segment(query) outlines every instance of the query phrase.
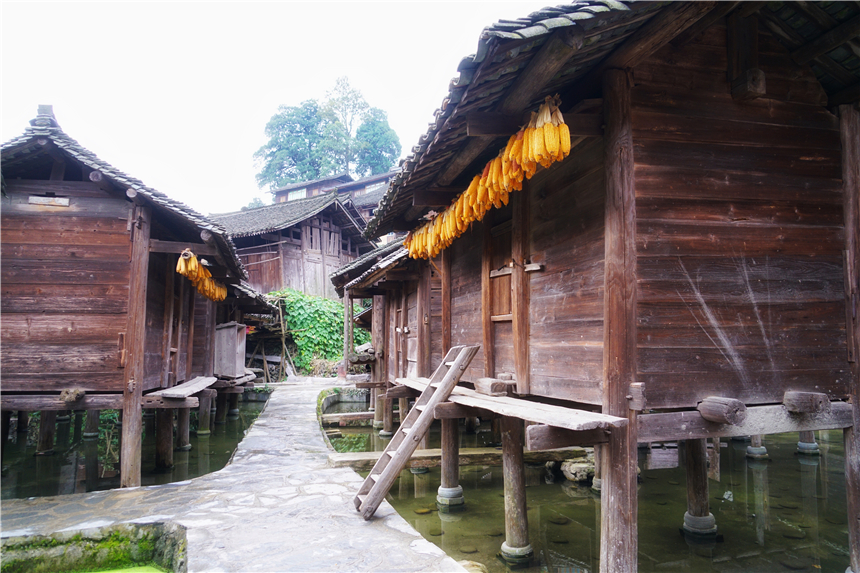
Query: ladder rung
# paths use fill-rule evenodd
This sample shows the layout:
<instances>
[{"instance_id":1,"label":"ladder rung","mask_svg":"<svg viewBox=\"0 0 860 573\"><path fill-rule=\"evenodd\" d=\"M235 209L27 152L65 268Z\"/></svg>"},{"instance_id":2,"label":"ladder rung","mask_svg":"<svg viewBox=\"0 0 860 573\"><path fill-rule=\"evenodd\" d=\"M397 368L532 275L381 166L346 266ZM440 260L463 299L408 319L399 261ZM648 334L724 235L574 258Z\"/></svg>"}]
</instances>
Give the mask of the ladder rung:
<instances>
[{"instance_id":1,"label":"ladder rung","mask_svg":"<svg viewBox=\"0 0 860 573\"><path fill-rule=\"evenodd\" d=\"M380 475L378 474L371 474L368 476L372 481L377 482Z\"/></svg>"},{"instance_id":2,"label":"ladder rung","mask_svg":"<svg viewBox=\"0 0 860 573\"><path fill-rule=\"evenodd\" d=\"M392 458L395 456L396 452L396 450L387 450L383 453L385 454Z\"/></svg>"},{"instance_id":3,"label":"ladder rung","mask_svg":"<svg viewBox=\"0 0 860 573\"><path fill-rule=\"evenodd\" d=\"M426 408L426 406L424 405L416 405L415 407L419 412L423 412Z\"/></svg>"},{"instance_id":4,"label":"ladder rung","mask_svg":"<svg viewBox=\"0 0 860 573\"><path fill-rule=\"evenodd\" d=\"M445 366L450 368L451 366L452 368L455 363L454 361L450 361L445 363Z\"/></svg>"},{"instance_id":5,"label":"ladder rung","mask_svg":"<svg viewBox=\"0 0 860 573\"><path fill-rule=\"evenodd\" d=\"M407 435L411 432L412 428L410 427L401 427L400 430L406 435Z\"/></svg>"},{"instance_id":6,"label":"ladder rung","mask_svg":"<svg viewBox=\"0 0 860 573\"><path fill-rule=\"evenodd\" d=\"M440 387L440 383L438 382L433 382L435 383L431 383L429 386L435 389L436 389Z\"/></svg>"}]
</instances>

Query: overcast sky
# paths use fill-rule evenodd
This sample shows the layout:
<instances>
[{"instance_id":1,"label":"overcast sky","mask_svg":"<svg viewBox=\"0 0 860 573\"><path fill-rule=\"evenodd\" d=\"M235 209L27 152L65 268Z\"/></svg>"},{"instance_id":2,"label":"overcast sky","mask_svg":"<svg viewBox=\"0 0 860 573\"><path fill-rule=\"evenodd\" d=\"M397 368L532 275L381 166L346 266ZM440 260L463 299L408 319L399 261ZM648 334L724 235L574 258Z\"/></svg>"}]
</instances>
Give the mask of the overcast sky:
<instances>
[{"instance_id":1,"label":"overcast sky","mask_svg":"<svg viewBox=\"0 0 860 573\"><path fill-rule=\"evenodd\" d=\"M115 167L205 214L237 210L258 196L268 202L270 195L256 186L253 153L265 143L264 126L280 105L295 106L308 99L322 99L339 76L346 76L371 105L385 110L406 154L426 130L447 91L461 58L475 52L482 28L502 18L518 18L553 2L496 2L294 3L155 3L0 2L2 57L0 139L5 142L23 132L41 104L51 104L60 126L71 137Z\"/></svg>"}]
</instances>

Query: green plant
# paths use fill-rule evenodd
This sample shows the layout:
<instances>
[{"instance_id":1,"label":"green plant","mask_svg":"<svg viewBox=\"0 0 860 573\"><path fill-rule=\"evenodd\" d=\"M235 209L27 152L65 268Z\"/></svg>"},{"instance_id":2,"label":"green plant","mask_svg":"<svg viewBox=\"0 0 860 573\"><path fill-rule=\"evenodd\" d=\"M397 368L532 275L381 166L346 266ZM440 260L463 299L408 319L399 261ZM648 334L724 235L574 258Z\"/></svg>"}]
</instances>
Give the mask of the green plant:
<instances>
[{"instance_id":1,"label":"green plant","mask_svg":"<svg viewBox=\"0 0 860 573\"><path fill-rule=\"evenodd\" d=\"M334 360L342 359L343 354L344 306L340 302L316 296L307 295L291 289L286 289L268 294L278 304L282 305L286 322L288 326L288 333L297 347L297 352L293 359L296 368L303 373L312 372L312 363L313 359ZM370 341L370 333L357 328L354 332L355 345L359 345Z\"/></svg>"}]
</instances>

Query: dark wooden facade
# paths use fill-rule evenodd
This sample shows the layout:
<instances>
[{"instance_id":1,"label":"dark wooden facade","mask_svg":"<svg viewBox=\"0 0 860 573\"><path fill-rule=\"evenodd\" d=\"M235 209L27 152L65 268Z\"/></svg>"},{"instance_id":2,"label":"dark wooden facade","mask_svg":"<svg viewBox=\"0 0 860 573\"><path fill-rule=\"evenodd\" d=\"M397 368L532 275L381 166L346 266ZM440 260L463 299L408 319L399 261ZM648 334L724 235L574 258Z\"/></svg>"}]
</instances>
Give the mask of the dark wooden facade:
<instances>
[{"instance_id":1,"label":"dark wooden facade","mask_svg":"<svg viewBox=\"0 0 860 573\"><path fill-rule=\"evenodd\" d=\"M146 398L151 391L175 386L198 376L212 376L214 325L247 311L269 313L269 308L246 287L237 288L246 275L225 232L200 215L108 165L64 134L46 105L23 136L3 144L2 251L2 353L2 407L4 411L123 409L124 414L121 480L124 486L140 485L140 409L196 406L197 398L172 402ZM175 272L178 255L185 247L211 262L212 275L234 285L223 305L200 296L188 280Z\"/></svg>"},{"instance_id":2,"label":"dark wooden facade","mask_svg":"<svg viewBox=\"0 0 860 573\"><path fill-rule=\"evenodd\" d=\"M342 200L335 191L324 195L290 201L250 210L217 215L216 219L228 229L237 247L237 251L249 275L249 283L255 290L265 293L290 288L313 295L336 299L335 291L328 277L339 268L374 248L374 244L362 236L364 221L348 200Z\"/></svg>"},{"instance_id":3,"label":"dark wooden facade","mask_svg":"<svg viewBox=\"0 0 860 573\"><path fill-rule=\"evenodd\" d=\"M638 6L610 15L598 13L604 24L589 28L586 17L535 42L538 25L550 30L578 7L560 7L530 14L529 33L517 36L514 21L491 27L486 44L460 68L470 70L466 87L454 92L368 225L370 235L419 228L428 209L444 210L512 135L500 117L525 118L546 96L559 92L572 135L572 153L562 162L539 171L505 207L490 211L432 261L404 259L387 271L354 280L347 288L385 290L390 316L386 384L432 373L445 346L482 345L461 381L476 383L480 377L514 380L519 397L630 419L628 425L612 429L609 439L528 425L525 444L534 449L601 443L603 489L601 571L636 570L636 443L665 439L698 439L743 434L741 427L704 420L697 409L708 396L734 400L749 412L746 434L846 427L846 441L856 447L858 322L857 171L856 126L859 98L836 85L828 72L850 84L857 59L833 60L843 42L857 42L857 8L840 2L840 37L821 38L811 66L799 61L803 48L790 45L779 23L791 15L757 4L696 2ZM833 407L827 415L786 417L782 405L787 392L824 394ZM858 490L849 490L849 521L860 523ZM860 479L856 460L848 459L849 484ZM851 545L860 547L860 525L850 528ZM852 570L860 572L860 556L852 554ZM522 418L528 421L528 402L523 401Z\"/></svg>"}]
</instances>

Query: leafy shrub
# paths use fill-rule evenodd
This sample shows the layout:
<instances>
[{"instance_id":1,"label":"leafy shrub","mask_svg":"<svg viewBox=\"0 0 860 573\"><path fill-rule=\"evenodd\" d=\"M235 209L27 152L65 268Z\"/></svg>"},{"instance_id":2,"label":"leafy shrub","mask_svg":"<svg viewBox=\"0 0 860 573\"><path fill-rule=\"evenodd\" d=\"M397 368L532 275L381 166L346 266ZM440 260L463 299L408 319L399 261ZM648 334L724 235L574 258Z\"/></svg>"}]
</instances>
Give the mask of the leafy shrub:
<instances>
[{"instance_id":1,"label":"leafy shrub","mask_svg":"<svg viewBox=\"0 0 860 573\"><path fill-rule=\"evenodd\" d=\"M312 373L314 359L320 359L329 361L342 359L343 355L344 305L337 301L316 296L304 294L292 289L287 289L268 294L271 298L276 298L275 302L282 305L288 331L298 350L297 354L292 357L297 369L304 373ZM359 345L370 341L370 333L362 329L355 328L354 333L355 344Z\"/></svg>"}]
</instances>

